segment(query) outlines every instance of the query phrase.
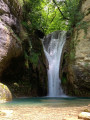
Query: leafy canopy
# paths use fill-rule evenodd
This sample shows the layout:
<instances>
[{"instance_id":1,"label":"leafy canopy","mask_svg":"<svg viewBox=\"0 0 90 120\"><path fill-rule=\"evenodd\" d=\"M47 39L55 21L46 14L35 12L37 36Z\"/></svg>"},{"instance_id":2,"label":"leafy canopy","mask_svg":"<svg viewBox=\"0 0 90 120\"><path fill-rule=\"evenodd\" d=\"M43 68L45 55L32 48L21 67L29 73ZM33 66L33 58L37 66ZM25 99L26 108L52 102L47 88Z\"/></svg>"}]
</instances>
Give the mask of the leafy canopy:
<instances>
[{"instance_id":1,"label":"leafy canopy","mask_svg":"<svg viewBox=\"0 0 90 120\"><path fill-rule=\"evenodd\" d=\"M23 2L23 18L24 18L22 23L28 30L28 31L36 29L38 29L42 31L46 34L50 33L57 30L65 30L67 31L74 27L78 21L80 21L82 18L83 17L79 14L82 14L78 11L79 7L79 4L80 0L33 0L35 1L31 0L22 0Z\"/></svg>"}]
</instances>

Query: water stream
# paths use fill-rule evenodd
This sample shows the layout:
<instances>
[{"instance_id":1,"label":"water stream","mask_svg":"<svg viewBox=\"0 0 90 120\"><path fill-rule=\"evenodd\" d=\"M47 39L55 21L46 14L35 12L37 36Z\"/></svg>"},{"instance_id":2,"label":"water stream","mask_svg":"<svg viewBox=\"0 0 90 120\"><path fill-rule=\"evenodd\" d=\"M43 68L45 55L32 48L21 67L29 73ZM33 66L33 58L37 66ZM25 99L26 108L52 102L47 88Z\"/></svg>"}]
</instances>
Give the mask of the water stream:
<instances>
[{"instance_id":1,"label":"water stream","mask_svg":"<svg viewBox=\"0 0 90 120\"><path fill-rule=\"evenodd\" d=\"M56 31L50 34L45 37L44 37L43 41L44 51L49 64L49 69L47 70L48 76L48 96L51 97L57 97L64 96L64 95L61 85L61 81L59 77L60 63L62 51L64 44L66 40L66 32L64 31Z\"/></svg>"}]
</instances>

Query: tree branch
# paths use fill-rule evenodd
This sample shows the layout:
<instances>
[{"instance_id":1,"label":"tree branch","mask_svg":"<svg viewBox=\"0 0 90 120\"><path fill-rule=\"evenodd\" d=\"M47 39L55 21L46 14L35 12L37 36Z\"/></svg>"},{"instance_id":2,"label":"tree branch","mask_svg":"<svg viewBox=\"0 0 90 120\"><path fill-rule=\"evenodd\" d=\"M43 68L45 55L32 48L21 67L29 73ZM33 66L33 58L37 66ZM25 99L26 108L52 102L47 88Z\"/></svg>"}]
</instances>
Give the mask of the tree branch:
<instances>
[{"instance_id":1,"label":"tree branch","mask_svg":"<svg viewBox=\"0 0 90 120\"><path fill-rule=\"evenodd\" d=\"M61 14L63 18L64 19L68 20L70 19L66 18L60 9L55 1L56 0L53 0L53 2L56 6Z\"/></svg>"},{"instance_id":2,"label":"tree branch","mask_svg":"<svg viewBox=\"0 0 90 120\"><path fill-rule=\"evenodd\" d=\"M56 16L56 12L51 21L51 23L52 23Z\"/></svg>"}]
</instances>

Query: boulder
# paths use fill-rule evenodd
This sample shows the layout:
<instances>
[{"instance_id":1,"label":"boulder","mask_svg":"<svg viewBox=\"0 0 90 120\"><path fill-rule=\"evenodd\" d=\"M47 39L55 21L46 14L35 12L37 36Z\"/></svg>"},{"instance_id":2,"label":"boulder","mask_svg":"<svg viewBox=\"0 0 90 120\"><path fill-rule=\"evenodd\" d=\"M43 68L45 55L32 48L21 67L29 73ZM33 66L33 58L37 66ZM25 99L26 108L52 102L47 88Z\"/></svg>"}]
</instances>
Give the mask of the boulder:
<instances>
[{"instance_id":1,"label":"boulder","mask_svg":"<svg viewBox=\"0 0 90 120\"><path fill-rule=\"evenodd\" d=\"M90 120L90 113L88 112L81 112L78 117L79 118L85 120Z\"/></svg>"},{"instance_id":2,"label":"boulder","mask_svg":"<svg viewBox=\"0 0 90 120\"><path fill-rule=\"evenodd\" d=\"M1 103L9 101L13 100L12 99L12 95L8 87L5 85L1 83L0 84L0 101Z\"/></svg>"}]
</instances>

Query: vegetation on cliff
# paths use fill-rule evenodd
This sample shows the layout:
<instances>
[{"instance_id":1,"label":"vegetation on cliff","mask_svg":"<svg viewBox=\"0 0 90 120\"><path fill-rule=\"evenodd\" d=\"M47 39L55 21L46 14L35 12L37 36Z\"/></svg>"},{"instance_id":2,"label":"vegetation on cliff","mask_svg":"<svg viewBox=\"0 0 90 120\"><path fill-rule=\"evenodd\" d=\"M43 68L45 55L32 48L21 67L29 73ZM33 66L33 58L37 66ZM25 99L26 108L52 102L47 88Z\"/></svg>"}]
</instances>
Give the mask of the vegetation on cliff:
<instances>
[{"instance_id":1,"label":"vegetation on cliff","mask_svg":"<svg viewBox=\"0 0 90 120\"><path fill-rule=\"evenodd\" d=\"M63 31L63 30L68 31L71 33L73 30L73 29L82 18L84 16L80 14L82 13L77 11L80 9L80 0L68 0L64 1L50 0L35 0L33 3L33 0L18 0L22 7L22 20L21 22L23 26L27 31L25 34L24 32L25 40L27 35L30 39L29 40L29 46L28 51L26 47L25 50L26 65L28 68L28 60L36 66L36 63L38 63L38 58L40 54L40 51L39 53L34 49L32 44L33 40L32 41L33 36L37 35L38 37L43 38L43 36L50 33L54 31L60 30ZM31 53L32 58L30 58L30 51Z\"/></svg>"}]
</instances>

